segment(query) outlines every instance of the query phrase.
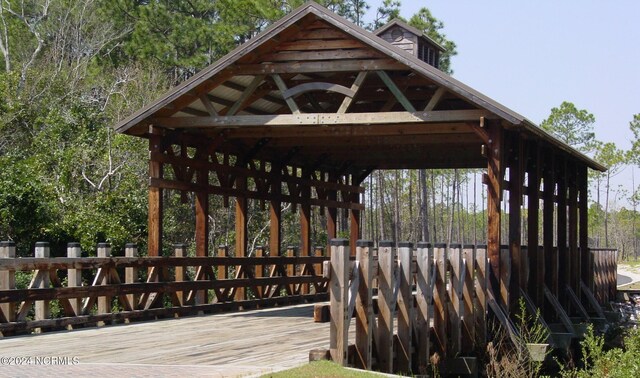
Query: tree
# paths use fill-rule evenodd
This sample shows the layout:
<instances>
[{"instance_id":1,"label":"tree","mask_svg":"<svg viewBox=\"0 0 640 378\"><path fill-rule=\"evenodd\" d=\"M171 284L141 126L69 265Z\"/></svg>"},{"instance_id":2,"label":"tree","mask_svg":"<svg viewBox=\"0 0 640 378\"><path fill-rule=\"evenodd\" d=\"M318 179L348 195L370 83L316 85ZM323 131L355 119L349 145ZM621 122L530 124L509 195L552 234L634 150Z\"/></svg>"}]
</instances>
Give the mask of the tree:
<instances>
[{"instance_id":1,"label":"tree","mask_svg":"<svg viewBox=\"0 0 640 378\"><path fill-rule=\"evenodd\" d=\"M423 7L414 15L410 18L408 23L412 26L422 31L432 39L443 47L446 50L440 56L439 68L444 72L449 74L453 74L451 59L453 56L457 55L456 43L448 39L442 31L444 28L444 23L433 16L429 9Z\"/></svg>"},{"instance_id":2,"label":"tree","mask_svg":"<svg viewBox=\"0 0 640 378\"><path fill-rule=\"evenodd\" d=\"M605 195L604 218L604 226L605 246L609 246L608 218L610 186L610 179L618 173L626 160L627 154L623 151L617 148L614 143L608 142L599 145L595 157L596 160L608 167L607 171L605 173Z\"/></svg>"},{"instance_id":3,"label":"tree","mask_svg":"<svg viewBox=\"0 0 640 378\"><path fill-rule=\"evenodd\" d=\"M546 131L550 133L563 142L573 147L579 151L585 153L593 152L595 147L595 134L593 130L595 119L594 115L583 109L577 109L573 103L565 101L557 108L552 108L550 116L541 123L541 127Z\"/></svg>"},{"instance_id":4,"label":"tree","mask_svg":"<svg viewBox=\"0 0 640 378\"><path fill-rule=\"evenodd\" d=\"M402 18L400 16L401 0L384 0L382 4L377 8L376 15L373 21L369 26L369 29L374 30L379 28L383 26L391 20L398 18Z\"/></svg>"}]
</instances>

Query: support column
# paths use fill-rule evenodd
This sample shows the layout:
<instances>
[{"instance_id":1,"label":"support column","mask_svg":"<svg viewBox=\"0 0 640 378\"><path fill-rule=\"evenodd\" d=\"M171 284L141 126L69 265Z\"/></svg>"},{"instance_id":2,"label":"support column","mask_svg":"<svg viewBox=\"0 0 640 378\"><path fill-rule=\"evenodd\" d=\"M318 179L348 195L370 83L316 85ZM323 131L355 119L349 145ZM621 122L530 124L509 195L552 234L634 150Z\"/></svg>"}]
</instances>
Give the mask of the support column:
<instances>
[{"instance_id":1,"label":"support column","mask_svg":"<svg viewBox=\"0 0 640 378\"><path fill-rule=\"evenodd\" d=\"M579 285L581 268L580 254L578 250L578 187L576 166L573 163L569 165L569 181L568 222L569 236L568 240L569 244L569 262L570 264L569 285L580 299L580 283Z\"/></svg>"},{"instance_id":2,"label":"support column","mask_svg":"<svg viewBox=\"0 0 640 378\"><path fill-rule=\"evenodd\" d=\"M337 208L333 207L327 207L327 240L331 240L336 238L337 230ZM330 201L337 201L337 191L329 188L328 199ZM335 174L331 173L329 175L329 182L333 183L337 183L337 178ZM328 253L331 254L331 247L329 244L327 248Z\"/></svg>"},{"instance_id":3,"label":"support column","mask_svg":"<svg viewBox=\"0 0 640 378\"><path fill-rule=\"evenodd\" d=\"M274 163L271 168L272 179L271 188L272 194L275 199L270 201L270 227L269 250L269 256L280 256L281 236L281 201L279 200L282 188L281 173L281 167Z\"/></svg>"},{"instance_id":4,"label":"support column","mask_svg":"<svg viewBox=\"0 0 640 378\"><path fill-rule=\"evenodd\" d=\"M494 123L489 126L489 143L487 147L487 157L488 161L487 174L487 209L488 215L487 228L488 256L491 269L490 278L490 284L496 298L500 298L501 289L501 285L506 285L508 282L502 282L500 268L500 244L501 240L500 236L502 185L504 170L502 163L503 147L503 132L502 127L498 124ZM508 299L502 297L502 304L505 305Z\"/></svg>"},{"instance_id":5,"label":"support column","mask_svg":"<svg viewBox=\"0 0 640 378\"><path fill-rule=\"evenodd\" d=\"M540 309L544 304L544 260L539 247L539 227L540 173L540 151L538 145L531 143L528 175L528 215L527 220L528 232L527 237L528 245L529 273L528 292Z\"/></svg>"},{"instance_id":6,"label":"support column","mask_svg":"<svg viewBox=\"0 0 640 378\"><path fill-rule=\"evenodd\" d=\"M356 255L356 243L361 237L361 211L356 209L349 209L350 229L350 241L351 249L350 253L352 257ZM351 203L358 204L360 203L360 193L351 193ZM352 179L352 185L356 185L356 183Z\"/></svg>"},{"instance_id":7,"label":"support column","mask_svg":"<svg viewBox=\"0 0 640 378\"><path fill-rule=\"evenodd\" d=\"M558 183L557 196L558 207L557 214L557 243L558 265L558 290L557 294L561 304L565 307L566 303L564 292L564 288L569 281L569 266L570 262L567 247L567 191L566 168L566 160L562 157L558 159L557 172L557 185Z\"/></svg>"},{"instance_id":8,"label":"support column","mask_svg":"<svg viewBox=\"0 0 640 378\"><path fill-rule=\"evenodd\" d=\"M311 207L310 203L311 193L311 187L307 185L304 185L301 191L302 201L300 208L301 239L300 256L310 256L311 250ZM301 284L302 291L301 294L309 294L309 284ZM303 168L302 176L305 180L310 178L310 172Z\"/></svg>"},{"instance_id":9,"label":"support column","mask_svg":"<svg viewBox=\"0 0 640 378\"><path fill-rule=\"evenodd\" d=\"M196 221L195 239L196 245L196 256L201 257L205 257L209 255L209 229L208 225L209 203L208 193L204 192L197 192L195 201ZM206 187L208 184L208 177L209 171L206 169L198 169L196 173L196 181L199 187ZM197 154L198 156L198 160L207 161L207 154L203 148L198 148Z\"/></svg>"},{"instance_id":10,"label":"support column","mask_svg":"<svg viewBox=\"0 0 640 378\"><path fill-rule=\"evenodd\" d=\"M557 287L558 265L557 253L554 249L554 229L553 225L554 217L554 208L555 204L554 197L556 185L555 176L556 165L553 155L547 157L546 168L544 171L543 188L544 203L543 212L543 243L544 255L546 256L545 263L545 267L544 282L549 288L553 295L557 297L558 293ZM543 288L536 288L536 301L543 311L544 297Z\"/></svg>"},{"instance_id":11,"label":"support column","mask_svg":"<svg viewBox=\"0 0 640 378\"><path fill-rule=\"evenodd\" d=\"M593 293L593 275L592 260L588 245L588 169L586 165L581 165L578 170L579 202L579 244L581 259L581 279Z\"/></svg>"},{"instance_id":12,"label":"support column","mask_svg":"<svg viewBox=\"0 0 640 378\"><path fill-rule=\"evenodd\" d=\"M521 213L522 197L523 175L523 159L524 161L522 141L518 134L511 141L511 160L509 168L509 244L511 264L511 272L507 295L507 307L512 314L517 308L517 300L519 296L519 288L526 290L526 272L524 272L525 264L521 251Z\"/></svg>"},{"instance_id":13,"label":"support column","mask_svg":"<svg viewBox=\"0 0 640 378\"><path fill-rule=\"evenodd\" d=\"M236 197L235 220L235 257L245 257L247 254L247 201L246 197L240 196ZM246 177L236 177L236 188L240 191L245 191L247 187L247 181ZM236 291L235 300L240 301L245 299L245 291L244 287L238 287ZM238 275L240 266L236 266L236 278Z\"/></svg>"},{"instance_id":14,"label":"support column","mask_svg":"<svg viewBox=\"0 0 640 378\"><path fill-rule=\"evenodd\" d=\"M162 240L163 206L162 189L157 187L149 187L148 204L148 256L161 256ZM149 130L149 149L150 153L162 153L162 130L156 127L150 125ZM150 159L149 164L149 178L163 179L163 167L161 162L154 161Z\"/></svg>"}]
</instances>

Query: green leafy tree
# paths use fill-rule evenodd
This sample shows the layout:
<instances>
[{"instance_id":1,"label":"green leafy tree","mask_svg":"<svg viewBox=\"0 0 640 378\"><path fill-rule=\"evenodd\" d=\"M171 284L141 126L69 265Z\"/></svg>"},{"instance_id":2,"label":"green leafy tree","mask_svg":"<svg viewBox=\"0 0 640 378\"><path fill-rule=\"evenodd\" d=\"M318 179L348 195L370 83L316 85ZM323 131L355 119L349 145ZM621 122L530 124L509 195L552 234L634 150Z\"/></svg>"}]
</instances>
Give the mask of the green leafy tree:
<instances>
[{"instance_id":1,"label":"green leafy tree","mask_svg":"<svg viewBox=\"0 0 640 378\"><path fill-rule=\"evenodd\" d=\"M614 143L609 142L599 144L595 156L596 160L608 167L607 171L604 173L605 179L605 195L604 218L604 227L605 245L609 247L609 230L608 226L609 220L609 210L610 181L612 177L619 173L627 159L627 154L622 150L618 149Z\"/></svg>"},{"instance_id":2,"label":"green leafy tree","mask_svg":"<svg viewBox=\"0 0 640 378\"><path fill-rule=\"evenodd\" d=\"M400 16L401 0L384 0L380 6L377 9L375 17L371 25L370 24L370 29L374 30L379 28L383 26L391 20L398 18L402 18Z\"/></svg>"},{"instance_id":3,"label":"green leafy tree","mask_svg":"<svg viewBox=\"0 0 640 378\"><path fill-rule=\"evenodd\" d=\"M585 153L593 152L596 146L596 142L594 129L595 119L594 115L583 109L577 109L573 103L565 101L558 107L552 108L550 116L541 123L541 127L546 131L549 132L563 142L575 148L579 151Z\"/></svg>"}]
</instances>

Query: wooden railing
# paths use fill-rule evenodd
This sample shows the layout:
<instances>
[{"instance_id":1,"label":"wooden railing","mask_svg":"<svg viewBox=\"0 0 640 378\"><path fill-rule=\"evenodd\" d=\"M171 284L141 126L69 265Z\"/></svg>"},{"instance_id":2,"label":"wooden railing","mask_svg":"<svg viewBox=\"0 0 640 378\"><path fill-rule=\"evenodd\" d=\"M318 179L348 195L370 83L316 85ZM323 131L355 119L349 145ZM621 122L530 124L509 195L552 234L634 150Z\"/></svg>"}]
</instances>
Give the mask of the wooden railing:
<instances>
[{"instance_id":1,"label":"wooden railing","mask_svg":"<svg viewBox=\"0 0 640 378\"><path fill-rule=\"evenodd\" d=\"M331 242L331 261L324 274L330 278L330 342L329 353L332 360L343 365L352 364L359 368L394 373L426 374L436 352L442 368L450 369L455 364L460 370L447 370L452 374L472 374L475 351L486 349L486 343L492 336L487 323L492 318L499 322L509 337L520 346L518 332L508 312L489 288L489 265L486 245L454 245L418 243L415 249L412 243L399 243L397 249L392 242L380 242L377 249L373 249L373 242L358 240L355 261L350 255L348 241L334 238ZM586 320L604 317L587 284L582 284L583 299L594 311L588 314L581 304L573 303L564 308L542 280L541 284L550 303L549 318L566 325L568 336L577 337L568 313L570 308L577 312L579 307ZM601 304L615 292L615 250L593 250L596 293ZM503 246L501 250L501 268L510 271L509 247ZM523 297L528 311L536 311L535 304L525 290L519 289L518 297ZM351 314L356 316L354 345L350 347L348 338ZM543 319L538 319L549 332L549 343L556 343L555 333ZM521 257L527 270L527 249L523 247ZM567 281L566 291L573 293Z\"/></svg>"},{"instance_id":2,"label":"wooden railing","mask_svg":"<svg viewBox=\"0 0 640 378\"><path fill-rule=\"evenodd\" d=\"M219 248L216 257L186 257L186 246L175 245L173 257L138 257L136 245L127 245L124 257L112 257L109 244L99 244L96 257L80 257L80 246L76 243L68 244L67 257L50 258L48 243L36 243L35 258L15 258L15 244L3 241L0 245L0 332L5 335L32 330L39 331L74 327L83 324L102 324L112 322L127 322L133 319L185 315L205 312L269 306L327 299L327 280L321 276L322 264L326 259L323 249L316 249L315 256L297 256L294 248L288 248L285 256L269 256L263 248L257 248L252 257L229 257L226 247ZM23 272L30 275L30 283L27 288L16 288L16 272ZM58 304L57 314L51 315L54 301Z\"/></svg>"},{"instance_id":3,"label":"wooden railing","mask_svg":"<svg viewBox=\"0 0 640 378\"><path fill-rule=\"evenodd\" d=\"M617 280L617 250L611 249L604 249L592 248L590 250L592 258L593 270L594 275L593 280L593 293L599 303L604 305L610 301L615 300L616 296Z\"/></svg>"}]
</instances>

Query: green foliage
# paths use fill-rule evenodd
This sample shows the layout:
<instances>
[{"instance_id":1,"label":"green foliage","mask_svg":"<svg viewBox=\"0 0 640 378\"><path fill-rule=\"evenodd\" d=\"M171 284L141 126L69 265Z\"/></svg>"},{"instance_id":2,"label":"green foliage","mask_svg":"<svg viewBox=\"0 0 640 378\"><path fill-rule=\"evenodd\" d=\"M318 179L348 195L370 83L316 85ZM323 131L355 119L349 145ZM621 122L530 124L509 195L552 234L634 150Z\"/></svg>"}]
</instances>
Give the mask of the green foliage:
<instances>
[{"instance_id":1,"label":"green foliage","mask_svg":"<svg viewBox=\"0 0 640 378\"><path fill-rule=\"evenodd\" d=\"M592 152L595 147L595 134L593 130L595 119L594 115L583 109L577 109L573 103L565 101L557 108L552 108L550 116L541 123L541 127L545 130L549 132L563 142L573 147L582 152Z\"/></svg>"},{"instance_id":2,"label":"green foliage","mask_svg":"<svg viewBox=\"0 0 640 378\"><path fill-rule=\"evenodd\" d=\"M585 366L581 368L569 369L561 366L561 375L564 377L575 377L580 378L585 377L635 377L640 376L640 364L637 363L640 359L640 331L632 328L624 338L624 348L619 348L605 349L605 342L603 336L594 334L593 326L589 325L585 339L581 343L581 348L583 357L585 361Z\"/></svg>"}]
</instances>

